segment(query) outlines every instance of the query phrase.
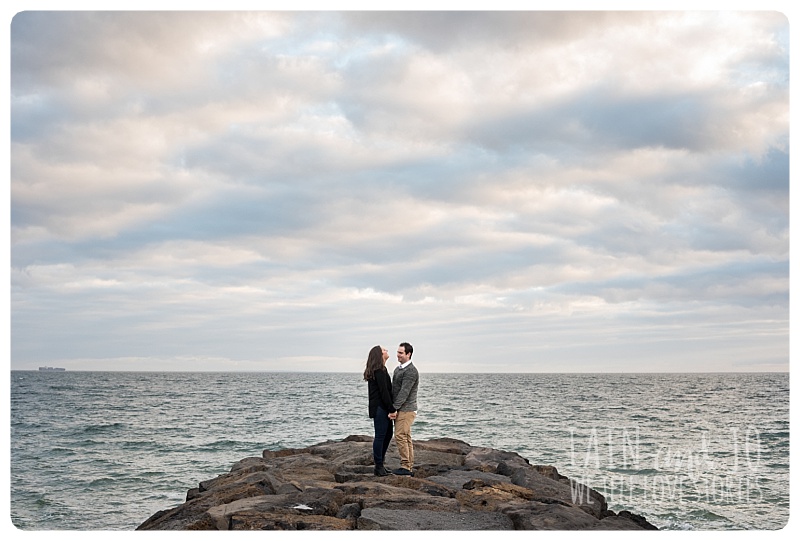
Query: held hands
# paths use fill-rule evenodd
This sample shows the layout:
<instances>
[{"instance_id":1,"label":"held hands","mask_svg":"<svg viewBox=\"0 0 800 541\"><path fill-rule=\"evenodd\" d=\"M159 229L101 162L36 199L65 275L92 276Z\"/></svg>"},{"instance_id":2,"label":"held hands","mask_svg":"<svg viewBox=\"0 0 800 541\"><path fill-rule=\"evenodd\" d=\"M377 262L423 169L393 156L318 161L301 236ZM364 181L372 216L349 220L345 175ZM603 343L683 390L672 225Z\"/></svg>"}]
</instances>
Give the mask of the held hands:
<instances>
[{"instance_id":1,"label":"held hands","mask_svg":"<svg viewBox=\"0 0 800 541\"><path fill-rule=\"evenodd\" d=\"M389 413L388 415L389 419L394 420L395 420L397 416L397 412L393 412L395 413Z\"/></svg>"}]
</instances>

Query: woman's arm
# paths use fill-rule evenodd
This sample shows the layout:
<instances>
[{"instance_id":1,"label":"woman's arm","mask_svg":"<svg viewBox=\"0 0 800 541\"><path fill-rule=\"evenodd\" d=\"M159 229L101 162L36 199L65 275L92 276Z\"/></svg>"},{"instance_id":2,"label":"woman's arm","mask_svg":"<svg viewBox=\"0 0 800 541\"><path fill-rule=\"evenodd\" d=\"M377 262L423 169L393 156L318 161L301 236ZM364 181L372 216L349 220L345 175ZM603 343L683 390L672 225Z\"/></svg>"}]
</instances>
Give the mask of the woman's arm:
<instances>
[{"instance_id":1,"label":"woman's arm","mask_svg":"<svg viewBox=\"0 0 800 541\"><path fill-rule=\"evenodd\" d=\"M382 370L377 372L376 373L376 382L378 386L379 393L382 406L387 412L392 413L396 411L393 406L392 389L391 380L387 371Z\"/></svg>"}]
</instances>

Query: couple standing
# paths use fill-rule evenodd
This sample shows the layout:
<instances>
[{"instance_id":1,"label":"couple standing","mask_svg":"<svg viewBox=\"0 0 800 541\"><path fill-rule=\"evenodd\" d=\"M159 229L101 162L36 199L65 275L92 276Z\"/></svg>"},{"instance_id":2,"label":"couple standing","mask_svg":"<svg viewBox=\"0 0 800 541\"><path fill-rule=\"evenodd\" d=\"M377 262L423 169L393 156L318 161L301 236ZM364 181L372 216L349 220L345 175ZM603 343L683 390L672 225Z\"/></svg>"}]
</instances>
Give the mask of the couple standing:
<instances>
[{"instance_id":1,"label":"couple standing","mask_svg":"<svg viewBox=\"0 0 800 541\"><path fill-rule=\"evenodd\" d=\"M397 360L401 364L395 369L391 380L385 365L389 356L388 351L380 346L374 346L369 353L363 379L368 382L369 410L369 417L374 420L375 435L373 445L374 472L376 476L385 476L389 474L384 465L384 460L393 432L392 421L394 421L394 434L401 460L401 467L390 473L413 476L414 451L411 436L411 427L416 417L419 374L412 362L413 347L407 341L398 345Z\"/></svg>"}]
</instances>

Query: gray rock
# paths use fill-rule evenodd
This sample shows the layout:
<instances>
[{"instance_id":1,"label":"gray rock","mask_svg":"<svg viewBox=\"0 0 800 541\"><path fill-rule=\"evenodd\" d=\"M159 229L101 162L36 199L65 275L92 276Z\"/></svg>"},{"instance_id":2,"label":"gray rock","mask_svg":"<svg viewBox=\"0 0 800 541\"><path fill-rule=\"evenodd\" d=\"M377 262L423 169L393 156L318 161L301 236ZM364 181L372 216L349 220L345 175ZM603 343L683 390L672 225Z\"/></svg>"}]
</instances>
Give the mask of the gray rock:
<instances>
[{"instance_id":1,"label":"gray rock","mask_svg":"<svg viewBox=\"0 0 800 541\"><path fill-rule=\"evenodd\" d=\"M465 484L476 479L482 480L485 482L511 482L509 477L482 471L470 470L450 470L443 474L428 477L427 480L443 485L454 490L459 490L463 488Z\"/></svg>"},{"instance_id":2,"label":"gray rock","mask_svg":"<svg viewBox=\"0 0 800 541\"><path fill-rule=\"evenodd\" d=\"M510 477L512 482L520 486L528 488L534 492L534 498L543 501L551 500L575 505L596 518L601 519L608 516L608 509L606 500L600 493L578 482L571 480L567 483L554 480L541 474L535 468L516 468Z\"/></svg>"},{"instance_id":3,"label":"gray rock","mask_svg":"<svg viewBox=\"0 0 800 541\"><path fill-rule=\"evenodd\" d=\"M515 529L522 530L595 530L602 521L574 506L562 503L544 503L536 501L531 501L523 505L506 508L504 512L513 521Z\"/></svg>"},{"instance_id":4,"label":"gray rock","mask_svg":"<svg viewBox=\"0 0 800 541\"><path fill-rule=\"evenodd\" d=\"M609 516L597 522L597 524L591 529L598 530L636 530L640 531L643 529L651 529L653 530L658 529L653 526L643 528L641 524L630 518L623 515L624 516Z\"/></svg>"},{"instance_id":5,"label":"gray rock","mask_svg":"<svg viewBox=\"0 0 800 541\"><path fill-rule=\"evenodd\" d=\"M500 513L472 512L450 512L415 510L400 510L372 508L363 510L358 520L358 529L373 530L514 530L514 525L510 518Z\"/></svg>"},{"instance_id":6,"label":"gray rock","mask_svg":"<svg viewBox=\"0 0 800 541\"><path fill-rule=\"evenodd\" d=\"M239 461L232 466L230 472L230 473L248 471L246 472L264 471L271 468L269 461L259 457L248 457Z\"/></svg>"},{"instance_id":7,"label":"gray rock","mask_svg":"<svg viewBox=\"0 0 800 541\"><path fill-rule=\"evenodd\" d=\"M361 513L361 506L357 503L349 503L342 506L339 511L336 515L337 518L346 519L350 518L355 519L359 517Z\"/></svg>"},{"instance_id":8,"label":"gray rock","mask_svg":"<svg viewBox=\"0 0 800 541\"><path fill-rule=\"evenodd\" d=\"M188 491L185 504L155 513L139 526L139 530L325 530L373 529L398 530L633 530L656 529L645 518L627 511L609 512L603 495L561 475L551 466L532 466L519 454L483 447L473 447L463 441L447 438L415 442L415 476L374 477L371 453L372 437L355 435L340 441L328 441L301 449L264 450L261 457L249 457L236 462L228 473L203 482ZM399 467L399 456L393 442L387 454L387 469Z\"/></svg>"},{"instance_id":9,"label":"gray rock","mask_svg":"<svg viewBox=\"0 0 800 541\"><path fill-rule=\"evenodd\" d=\"M471 469L489 472L497 472L499 464L503 463L513 468L529 468L530 465L528 461L516 453L489 448L481 447L474 448L465 456L464 465Z\"/></svg>"}]
</instances>

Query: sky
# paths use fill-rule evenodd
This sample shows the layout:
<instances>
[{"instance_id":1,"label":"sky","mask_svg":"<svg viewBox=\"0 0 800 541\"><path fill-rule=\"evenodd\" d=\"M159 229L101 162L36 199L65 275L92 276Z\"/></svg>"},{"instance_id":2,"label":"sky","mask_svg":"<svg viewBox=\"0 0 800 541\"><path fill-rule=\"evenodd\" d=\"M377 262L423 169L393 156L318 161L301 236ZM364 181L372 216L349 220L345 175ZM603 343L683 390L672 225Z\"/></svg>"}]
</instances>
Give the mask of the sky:
<instances>
[{"instance_id":1,"label":"sky","mask_svg":"<svg viewBox=\"0 0 800 541\"><path fill-rule=\"evenodd\" d=\"M24 370L48 364L74 370L362 371L370 347L380 344L392 353L403 340L415 346L413 360L421 372L665 372L788 371L790 326L789 17L778 11L474 11L200 11L22 11L10 18L9 272L10 368Z\"/></svg>"}]
</instances>

